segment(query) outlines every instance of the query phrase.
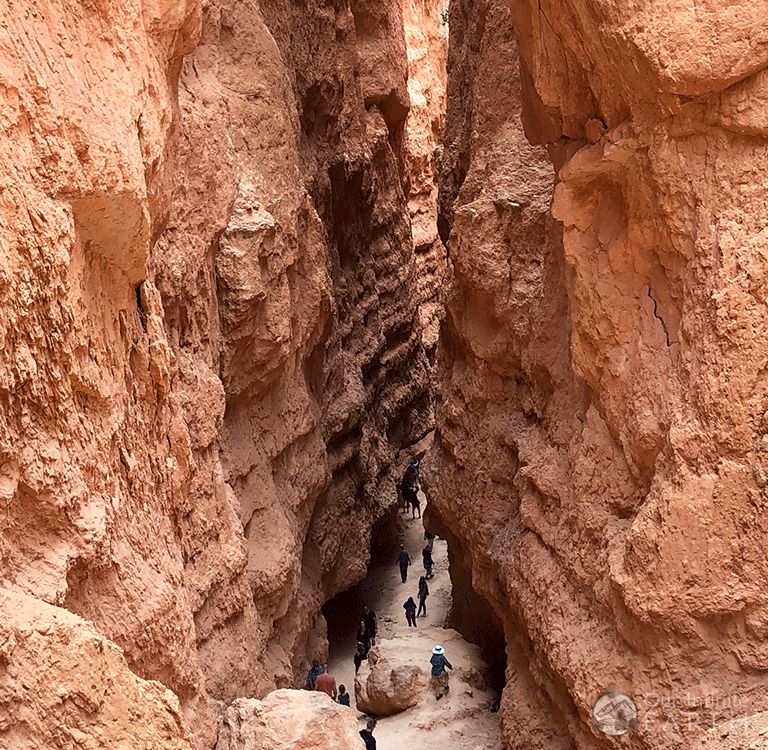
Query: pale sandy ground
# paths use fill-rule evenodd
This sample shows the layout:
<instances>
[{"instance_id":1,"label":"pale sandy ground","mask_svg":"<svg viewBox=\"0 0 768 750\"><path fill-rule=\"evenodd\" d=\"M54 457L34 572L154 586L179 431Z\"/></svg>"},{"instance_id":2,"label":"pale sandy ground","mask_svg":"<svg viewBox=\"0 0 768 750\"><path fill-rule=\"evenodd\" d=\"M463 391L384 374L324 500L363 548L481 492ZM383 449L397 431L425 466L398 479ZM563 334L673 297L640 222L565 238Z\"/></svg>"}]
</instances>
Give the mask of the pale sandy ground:
<instances>
[{"instance_id":1,"label":"pale sandy ground","mask_svg":"<svg viewBox=\"0 0 768 750\"><path fill-rule=\"evenodd\" d=\"M427 616L417 618L417 629L408 627L402 605L410 595L417 602L418 578L424 574L421 552L424 545L424 529L420 518L412 519L409 511L408 516L398 515L398 529L413 562L405 585L401 581L399 569L394 558L389 565L372 570L364 585L366 602L377 614L379 626L378 639L400 639L428 675L431 650L435 644L442 644L455 669L451 675L451 694L438 702L430 692L419 705L394 716L379 719L374 734L377 740L377 750L444 748L448 750L502 750L501 735L490 707L494 696L486 695L462 681L462 676L476 665L469 664L463 640L454 632L443 628L451 603L451 586L448 570L447 549L445 540L436 539L433 547L434 577L428 581L430 593L426 603ZM366 717L356 708L354 692L354 631L342 641L331 645L328 663L329 670L338 683L346 686L361 729L365 727ZM423 509L427 499L420 493Z\"/></svg>"}]
</instances>

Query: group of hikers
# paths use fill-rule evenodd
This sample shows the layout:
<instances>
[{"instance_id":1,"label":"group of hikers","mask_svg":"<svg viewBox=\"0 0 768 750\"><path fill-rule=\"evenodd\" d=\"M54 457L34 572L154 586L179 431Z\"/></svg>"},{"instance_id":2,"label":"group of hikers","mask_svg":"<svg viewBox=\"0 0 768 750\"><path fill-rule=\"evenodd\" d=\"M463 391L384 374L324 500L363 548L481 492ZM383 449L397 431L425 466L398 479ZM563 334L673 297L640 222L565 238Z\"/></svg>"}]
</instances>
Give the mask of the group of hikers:
<instances>
[{"instance_id":1,"label":"group of hikers","mask_svg":"<svg viewBox=\"0 0 768 750\"><path fill-rule=\"evenodd\" d=\"M422 558L425 571L425 578L429 579L433 577L433 572L434 562L432 556L432 547L434 536L426 532L425 537L428 541L427 545L422 549ZM401 544L397 559L400 571L401 579L404 584L407 580L408 569L412 562L409 553L405 548L404 544Z\"/></svg>"},{"instance_id":2,"label":"group of hikers","mask_svg":"<svg viewBox=\"0 0 768 750\"><path fill-rule=\"evenodd\" d=\"M425 545L422 551L422 559L425 572L419 579L417 597L419 601L418 610L412 595L403 605L408 626L416 627L416 618L427 615L426 600L429 595L428 579L433 577L434 562L432 556L435 535L425 531ZM376 614L365 604L362 610L356 634L356 647L353 659L357 675L363 660L367 660L370 649L375 646L378 624ZM315 690L321 690L340 704L350 706L350 697L344 685L339 685L338 692L334 678L329 674L327 666L322 666L316 658L307 676L307 688ZM419 461L412 461L405 472L399 486L404 513L411 507L413 518L421 514L419 498ZM434 645L430 657L432 683L436 690L435 699L440 700L449 692L447 669L453 668L446 657L442 646ZM397 557L402 583L406 583L408 570L412 562L405 545L401 544ZM372 734L377 720L372 718L367 721L366 729L359 732L367 750L376 750L376 741Z\"/></svg>"},{"instance_id":3,"label":"group of hikers","mask_svg":"<svg viewBox=\"0 0 768 750\"><path fill-rule=\"evenodd\" d=\"M408 625L416 627L416 618L420 616L427 616L426 605L426 599L429 594L428 584L425 576L421 576L419 580L418 589L418 597L419 601L418 614L416 604L412 596L403 605Z\"/></svg>"},{"instance_id":4,"label":"group of hikers","mask_svg":"<svg viewBox=\"0 0 768 750\"><path fill-rule=\"evenodd\" d=\"M341 705L350 706L350 696L344 684L340 684L337 692L335 679L330 675L327 665L321 665L318 659L314 659L307 676L307 688L311 690L318 690L324 692ZM454 669L445 655L443 646L437 645L432 648L432 655L430 659L432 680L433 686L439 689L436 693L436 701L440 699L449 692L448 674L445 668ZM356 662L356 672L359 667ZM369 643L368 647L374 644Z\"/></svg>"},{"instance_id":5,"label":"group of hikers","mask_svg":"<svg viewBox=\"0 0 768 750\"><path fill-rule=\"evenodd\" d=\"M307 689L320 691L324 692L341 705L350 706L350 695L347 691L345 685L340 684L337 689L335 680L330 673L327 665L321 665L318 659L314 659L307 676Z\"/></svg>"}]
</instances>

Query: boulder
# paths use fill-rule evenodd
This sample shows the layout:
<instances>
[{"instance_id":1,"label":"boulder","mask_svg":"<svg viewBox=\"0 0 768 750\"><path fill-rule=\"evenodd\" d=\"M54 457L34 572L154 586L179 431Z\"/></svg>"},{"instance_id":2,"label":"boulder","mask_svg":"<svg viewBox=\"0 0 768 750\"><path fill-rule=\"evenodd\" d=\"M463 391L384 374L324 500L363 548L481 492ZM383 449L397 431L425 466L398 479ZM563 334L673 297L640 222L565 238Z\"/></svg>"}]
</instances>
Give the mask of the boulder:
<instances>
[{"instance_id":1,"label":"boulder","mask_svg":"<svg viewBox=\"0 0 768 750\"><path fill-rule=\"evenodd\" d=\"M283 690L273 691L262 700L244 698L234 701L226 710L220 724L217 750L309 750L361 750L363 745L353 711L336 703L324 693L301 690Z\"/></svg>"},{"instance_id":2,"label":"boulder","mask_svg":"<svg viewBox=\"0 0 768 750\"><path fill-rule=\"evenodd\" d=\"M428 672L412 663L403 660L404 650L398 649L396 641L382 641L380 645L370 649L367 667L364 661L355 680L355 696L357 708L366 713L379 717L393 715L418 704L421 693L426 691L428 680Z\"/></svg>"},{"instance_id":3,"label":"boulder","mask_svg":"<svg viewBox=\"0 0 768 750\"><path fill-rule=\"evenodd\" d=\"M167 750L193 750L194 743L179 706L178 697L157 682L140 679L130 668L121 649L96 631L91 623L63 609L8 590L0 591L0 747L45 750L52 748L112 748L116 750L144 750L161 747Z\"/></svg>"},{"instance_id":4,"label":"boulder","mask_svg":"<svg viewBox=\"0 0 768 750\"><path fill-rule=\"evenodd\" d=\"M468 643L455 630L439 628L435 629L403 632L394 640L379 639L376 646L370 651L368 660L363 662L354 682L356 706L362 712L378 717L390 716L423 703L435 704L435 697L431 682L431 649L439 641L444 646L446 654L454 669L449 670L452 696L467 701L467 706L490 705L494 700L482 672L486 669L478 648Z\"/></svg>"}]
</instances>

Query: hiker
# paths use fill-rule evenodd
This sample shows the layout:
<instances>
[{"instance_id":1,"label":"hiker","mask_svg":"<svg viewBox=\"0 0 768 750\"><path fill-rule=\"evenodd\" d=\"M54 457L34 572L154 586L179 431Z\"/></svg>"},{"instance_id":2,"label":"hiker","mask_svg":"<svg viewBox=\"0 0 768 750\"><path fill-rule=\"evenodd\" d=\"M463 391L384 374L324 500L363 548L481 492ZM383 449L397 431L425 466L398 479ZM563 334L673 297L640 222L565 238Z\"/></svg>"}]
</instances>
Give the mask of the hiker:
<instances>
[{"instance_id":1,"label":"hiker","mask_svg":"<svg viewBox=\"0 0 768 750\"><path fill-rule=\"evenodd\" d=\"M425 577L421 576L419 580L418 589L419 607L417 617L422 615L422 609L424 617L427 614L425 605L426 599L429 594L428 584Z\"/></svg>"},{"instance_id":2,"label":"hiker","mask_svg":"<svg viewBox=\"0 0 768 750\"><path fill-rule=\"evenodd\" d=\"M361 619L365 624L370 636L370 645L375 647L375 639L377 631L377 620L375 612L368 608L367 604L364 604Z\"/></svg>"},{"instance_id":3,"label":"hiker","mask_svg":"<svg viewBox=\"0 0 768 750\"><path fill-rule=\"evenodd\" d=\"M418 491L419 487L418 478L418 461L413 461L406 470L402 478L400 485L400 490L403 500L403 510L405 514L410 506L415 518L415 511L418 507L420 513L420 505L418 497Z\"/></svg>"},{"instance_id":4,"label":"hiker","mask_svg":"<svg viewBox=\"0 0 768 750\"><path fill-rule=\"evenodd\" d=\"M424 538L427 543L426 545L430 552L431 553L433 549L433 545L435 537L435 535L425 530Z\"/></svg>"},{"instance_id":5,"label":"hiker","mask_svg":"<svg viewBox=\"0 0 768 750\"><path fill-rule=\"evenodd\" d=\"M419 461L415 459L411 461L404 474L403 481L407 480L409 484L415 488L418 488L419 484Z\"/></svg>"},{"instance_id":6,"label":"hiker","mask_svg":"<svg viewBox=\"0 0 768 750\"><path fill-rule=\"evenodd\" d=\"M357 643L362 644L366 653L366 655L370 647L371 636L366 624L365 620L361 619L359 626L356 632L356 639Z\"/></svg>"},{"instance_id":7,"label":"hiker","mask_svg":"<svg viewBox=\"0 0 768 750\"><path fill-rule=\"evenodd\" d=\"M433 575L432 571L434 563L429 547L424 547L422 551L423 563L426 573L426 578L429 579L434 576Z\"/></svg>"},{"instance_id":8,"label":"hiker","mask_svg":"<svg viewBox=\"0 0 768 750\"><path fill-rule=\"evenodd\" d=\"M368 659L368 652L370 648L370 643L371 637L364 620L361 620L360 625L357 630L356 635L356 652L353 657L353 659L355 666L355 673L358 673L362 660Z\"/></svg>"},{"instance_id":9,"label":"hiker","mask_svg":"<svg viewBox=\"0 0 768 750\"><path fill-rule=\"evenodd\" d=\"M416 604L413 598L414 597L410 597L403 605L405 611L406 619L409 625L409 627L412 626L416 627Z\"/></svg>"},{"instance_id":10,"label":"hiker","mask_svg":"<svg viewBox=\"0 0 768 750\"><path fill-rule=\"evenodd\" d=\"M317 680L318 676L322 674L324 670L320 665L320 662L316 659L312 659L312 667L307 674L307 690L315 690L315 680Z\"/></svg>"},{"instance_id":11,"label":"hiker","mask_svg":"<svg viewBox=\"0 0 768 750\"><path fill-rule=\"evenodd\" d=\"M327 665L324 665L324 671L319 675L317 677L315 681L315 689L326 693L335 701L337 694L336 682L334 678L329 674Z\"/></svg>"},{"instance_id":12,"label":"hiker","mask_svg":"<svg viewBox=\"0 0 768 750\"><path fill-rule=\"evenodd\" d=\"M361 642L357 642L356 647L356 651L353 656L353 660L355 667L355 674L357 674L361 665L362 661L367 659L367 652L364 646Z\"/></svg>"},{"instance_id":13,"label":"hiker","mask_svg":"<svg viewBox=\"0 0 768 750\"><path fill-rule=\"evenodd\" d=\"M419 518L421 518L420 502L418 494L415 490L411 496L412 519L416 517L416 511L418 511Z\"/></svg>"},{"instance_id":14,"label":"hiker","mask_svg":"<svg viewBox=\"0 0 768 750\"><path fill-rule=\"evenodd\" d=\"M376 741L372 734L373 731L376 725L376 719L369 719L366 725L366 729L359 732L360 736L363 738L365 745L365 750L376 750Z\"/></svg>"},{"instance_id":15,"label":"hiker","mask_svg":"<svg viewBox=\"0 0 768 750\"><path fill-rule=\"evenodd\" d=\"M401 495L403 499L403 511L407 514L408 507L413 507L414 503L419 504L417 489L410 485L404 479L400 487Z\"/></svg>"},{"instance_id":16,"label":"hiker","mask_svg":"<svg viewBox=\"0 0 768 750\"><path fill-rule=\"evenodd\" d=\"M401 544L397 559L399 565L402 581L404 583L406 583L408 566L412 563L408 553L405 549L404 544Z\"/></svg>"},{"instance_id":17,"label":"hiker","mask_svg":"<svg viewBox=\"0 0 768 750\"><path fill-rule=\"evenodd\" d=\"M431 675L432 673L432 683L442 690L436 694L436 700L439 700L449 692L448 674L445 670L445 667L452 669L452 666L445 656L443 647L437 644L432 650L432 655L430 659L432 666Z\"/></svg>"},{"instance_id":18,"label":"hiker","mask_svg":"<svg viewBox=\"0 0 768 750\"><path fill-rule=\"evenodd\" d=\"M350 694L346 692L346 686L340 683L338 692L337 701L340 705L350 706Z\"/></svg>"},{"instance_id":19,"label":"hiker","mask_svg":"<svg viewBox=\"0 0 768 750\"><path fill-rule=\"evenodd\" d=\"M406 491L404 491L402 482L397 484L398 502L398 506L406 515L410 504L410 494Z\"/></svg>"}]
</instances>

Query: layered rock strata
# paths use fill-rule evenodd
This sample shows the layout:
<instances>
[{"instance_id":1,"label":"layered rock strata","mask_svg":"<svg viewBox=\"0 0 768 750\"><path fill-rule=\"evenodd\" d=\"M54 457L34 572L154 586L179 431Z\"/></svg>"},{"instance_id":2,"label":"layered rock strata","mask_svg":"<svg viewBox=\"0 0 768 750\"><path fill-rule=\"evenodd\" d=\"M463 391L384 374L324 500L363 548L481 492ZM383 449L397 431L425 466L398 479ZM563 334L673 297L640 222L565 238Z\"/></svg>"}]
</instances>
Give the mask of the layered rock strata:
<instances>
[{"instance_id":1,"label":"layered rock strata","mask_svg":"<svg viewBox=\"0 0 768 750\"><path fill-rule=\"evenodd\" d=\"M419 313L425 350L432 361L444 309L442 299L447 271L446 249L438 234L438 188L436 176L445 125L445 94L447 75L448 32L447 27L448 1L444 0L435 3L422 0L407 0L403 4L404 27L408 60L408 88L411 107L405 125L404 141L406 176L408 183L408 209L412 230L420 305Z\"/></svg>"},{"instance_id":2,"label":"layered rock strata","mask_svg":"<svg viewBox=\"0 0 768 750\"><path fill-rule=\"evenodd\" d=\"M401 172L403 122L408 110L403 28L399 6L300 10L288 5L226 3L204 14L203 40L182 71L182 104L193 115L209 99L227 113L226 142L236 164L237 186L230 212L220 216L215 255L223 397L220 438L222 496L235 510L243 529L245 554L223 571L216 542L207 549L211 530L198 537L198 518L186 539L199 600L196 615L198 643L211 695L226 701L244 693L260 695L273 686L293 686L309 655L320 655L325 647L321 603L365 577L370 529L394 502L397 452L431 428L431 405L417 315L412 245ZM189 257L193 254L174 244L177 235L200 236L185 225L208 200L204 192L179 209L179 225L168 238L168 252ZM162 288L170 306L174 292L170 280ZM194 351L202 343L193 336L183 347ZM200 272L190 266L188 279Z\"/></svg>"},{"instance_id":3,"label":"layered rock strata","mask_svg":"<svg viewBox=\"0 0 768 750\"><path fill-rule=\"evenodd\" d=\"M743 719L765 708L765 531L763 522L765 417L765 191L759 166L766 147L764 26L756 15L766 9L713 3L695 11L684 4L565 2L453 3L451 11L452 69L441 188L442 228L449 241L454 280L438 356L441 384L433 478L435 520L461 541L456 563L503 621L509 660L501 716L508 747L603 747L609 740L592 730L591 706L613 685L635 697L642 725L620 741L625 748L687 747L700 740L755 743L758 729ZM739 695L738 708L712 717L705 706L690 724L683 700ZM554 186L541 148L528 147L526 140L546 147L558 175L552 212L563 228L554 226L547 210ZM654 695L664 697L664 710L652 705ZM521 46L519 70L513 32Z\"/></svg>"},{"instance_id":4,"label":"layered rock strata","mask_svg":"<svg viewBox=\"0 0 768 750\"><path fill-rule=\"evenodd\" d=\"M2 388L0 586L78 615L70 624L119 648L136 679L171 690L180 700L176 742L211 748L217 732L207 701L229 701L302 682L306 661L326 648L321 603L365 576L371 527L395 504L395 479L402 471L400 451L431 429L431 405L418 311L419 301L406 192L404 125L409 106L404 26L399 4L297 5L278 2L156 2L77 5L45 1L2 10L0 82L5 153L2 174ZM43 632L38 652L59 646Z\"/></svg>"}]
</instances>

